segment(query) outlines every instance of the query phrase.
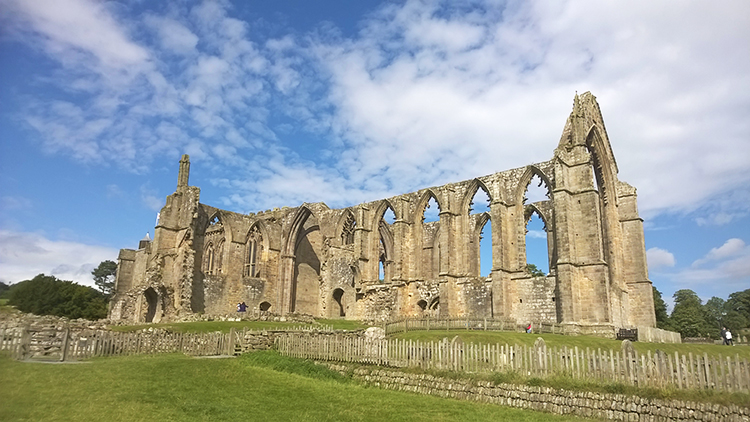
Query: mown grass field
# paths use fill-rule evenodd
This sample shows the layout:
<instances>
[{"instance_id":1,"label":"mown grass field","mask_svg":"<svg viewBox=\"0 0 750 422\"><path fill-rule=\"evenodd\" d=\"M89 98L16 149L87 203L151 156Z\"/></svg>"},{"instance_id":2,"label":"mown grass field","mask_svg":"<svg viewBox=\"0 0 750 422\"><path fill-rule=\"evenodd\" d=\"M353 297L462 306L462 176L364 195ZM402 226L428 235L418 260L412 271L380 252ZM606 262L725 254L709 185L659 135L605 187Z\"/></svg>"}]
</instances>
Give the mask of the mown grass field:
<instances>
[{"instance_id":1,"label":"mown grass field","mask_svg":"<svg viewBox=\"0 0 750 422\"><path fill-rule=\"evenodd\" d=\"M273 352L255 352L238 358L220 359L200 359L177 355L136 356L98 359L81 364L45 364L14 361L0 354L0 421L234 421L243 420L288 421L491 421L503 420L524 421L579 421L584 419L559 416L498 406L365 387L340 375L310 362L283 357Z\"/></svg>"}]
</instances>

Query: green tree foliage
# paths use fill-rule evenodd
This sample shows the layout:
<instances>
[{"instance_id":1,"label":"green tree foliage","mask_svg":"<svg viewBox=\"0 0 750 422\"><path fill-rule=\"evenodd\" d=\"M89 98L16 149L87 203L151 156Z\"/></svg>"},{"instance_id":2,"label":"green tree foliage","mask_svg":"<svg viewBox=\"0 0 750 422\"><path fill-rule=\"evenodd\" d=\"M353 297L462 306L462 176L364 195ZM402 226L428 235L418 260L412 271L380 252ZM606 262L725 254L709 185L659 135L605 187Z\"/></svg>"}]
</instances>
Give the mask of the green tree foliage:
<instances>
[{"instance_id":1,"label":"green tree foliage","mask_svg":"<svg viewBox=\"0 0 750 422\"><path fill-rule=\"evenodd\" d=\"M4 296L9 289L9 286L3 282L0 282L0 298L4 298L6 296Z\"/></svg>"},{"instance_id":2,"label":"green tree foliage","mask_svg":"<svg viewBox=\"0 0 750 422\"><path fill-rule=\"evenodd\" d=\"M662 293L652 285L654 303L656 318L657 327L661 329L672 330L669 319L669 315L667 311L667 306L662 297Z\"/></svg>"},{"instance_id":3,"label":"green tree foliage","mask_svg":"<svg viewBox=\"0 0 750 422\"><path fill-rule=\"evenodd\" d=\"M670 317L670 322L673 329L681 333L682 337L716 337L718 334L718 327L711 326L709 314L703 306L702 302L695 292L689 289L681 289L674 293L675 306Z\"/></svg>"},{"instance_id":4,"label":"green tree foliage","mask_svg":"<svg viewBox=\"0 0 750 422\"><path fill-rule=\"evenodd\" d=\"M730 294L726 304L727 311L734 311L746 320L746 326L750 323L750 289L746 289L746 290Z\"/></svg>"},{"instance_id":5,"label":"green tree foliage","mask_svg":"<svg viewBox=\"0 0 750 422\"><path fill-rule=\"evenodd\" d=\"M539 269L537 267L535 264L527 264L527 271L532 275L530 276L536 277L545 276L545 273Z\"/></svg>"},{"instance_id":6,"label":"green tree foliage","mask_svg":"<svg viewBox=\"0 0 750 422\"><path fill-rule=\"evenodd\" d=\"M102 293L109 296L113 293L114 288L117 265L116 263L110 260L105 260L100 263L98 267L93 270L92 273L96 286L98 286Z\"/></svg>"},{"instance_id":7,"label":"green tree foliage","mask_svg":"<svg viewBox=\"0 0 750 422\"><path fill-rule=\"evenodd\" d=\"M11 286L7 294L9 300L9 304L14 306L21 311L41 315L52 315L73 318L83 318L91 320L101 319L107 317L107 300L104 294L90 287L79 285L72 282L60 280L53 276L48 276L40 274L32 279L20 282Z\"/></svg>"}]
</instances>

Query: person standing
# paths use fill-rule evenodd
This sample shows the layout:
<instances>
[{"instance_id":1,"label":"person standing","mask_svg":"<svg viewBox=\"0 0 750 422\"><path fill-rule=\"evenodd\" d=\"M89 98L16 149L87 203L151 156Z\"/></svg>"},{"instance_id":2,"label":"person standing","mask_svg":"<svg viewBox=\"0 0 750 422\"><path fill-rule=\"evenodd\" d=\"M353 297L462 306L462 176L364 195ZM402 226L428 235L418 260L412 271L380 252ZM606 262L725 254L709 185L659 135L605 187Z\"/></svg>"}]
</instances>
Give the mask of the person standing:
<instances>
[{"instance_id":1,"label":"person standing","mask_svg":"<svg viewBox=\"0 0 750 422\"><path fill-rule=\"evenodd\" d=\"M725 345L727 344L727 337L726 335L727 331L726 327L722 327L721 332L721 334L722 344Z\"/></svg>"},{"instance_id":2,"label":"person standing","mask_svg":"<svg viewBox=\"0 0 750 422\"><path fill-rule=\"evenodd\" d=\"M734 345L731 331L727 329L726 332L726 344L729 345Z\"/></svg>"}]
</instances>

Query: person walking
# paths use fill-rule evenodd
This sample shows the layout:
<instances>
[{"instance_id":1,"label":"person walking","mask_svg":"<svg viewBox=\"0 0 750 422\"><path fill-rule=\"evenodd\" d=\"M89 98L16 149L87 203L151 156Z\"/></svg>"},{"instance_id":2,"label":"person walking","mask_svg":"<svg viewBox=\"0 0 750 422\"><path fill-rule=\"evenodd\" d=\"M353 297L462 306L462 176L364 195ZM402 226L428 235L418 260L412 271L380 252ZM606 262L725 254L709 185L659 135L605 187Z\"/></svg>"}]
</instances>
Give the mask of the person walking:
<instances>
[{"instance_id":1,"label":"person walking","mask_svg":"<svg viewBox=\"0 0 750 422\"><path fill-rule=\"evenodd\" d=\"M726 335L727 331L726 327L722 327L721 331L720 335L721 333L722 344L725 345L727 344L727 337Z\"/></svg>"},{"instance_id":2,"label":"person walking","mask_svg":"<svg viewBox=\"0 0 750 422\"><path fill-rule=\"evenodd\" d=\"M727 329L726 332L726 344L729 345L734 345L731 331Z\"/></svg>"}]
</instances>

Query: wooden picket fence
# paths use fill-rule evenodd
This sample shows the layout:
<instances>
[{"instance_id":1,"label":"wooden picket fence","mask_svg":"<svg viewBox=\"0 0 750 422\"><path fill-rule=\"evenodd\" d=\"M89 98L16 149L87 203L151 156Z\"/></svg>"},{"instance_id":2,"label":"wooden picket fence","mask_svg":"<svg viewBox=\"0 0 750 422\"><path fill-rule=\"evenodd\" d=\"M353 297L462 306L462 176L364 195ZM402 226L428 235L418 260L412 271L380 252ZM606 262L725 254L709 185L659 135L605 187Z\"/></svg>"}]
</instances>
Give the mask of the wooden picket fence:
<instances>
[{"instance_id":1,"label":"wooden picket fence","mask_svg":"<svg viewBox=\"0 0 750 422\"><path fill-rule=\"evenodd\" d=\"M708 389L750 392L750 368L747 359L710 357L706 354L700 355L686 355L630 351L596 350L563 347L529 346L490 344L467 344L445 340L438 342L425 342L397 339L370 340L339 336L315 336L292 333L286 333L276 337L275 346L281 354L301 358L328 361L353 362L398 367L419 367L425 369L460 371L476 373L513 372L529 377L544 378L559 375L571 377L575 379L607 383L617 383L645 387L664 387Z\"/></svg>"},{"instance_id":2,"label":"wooden picket fence","mask_svg":"<svg viewBox=\"0 0 750 422\"><path fill-rule=\"evenodd\" d=\"M233 354L240 339L233 329L230 333L190 333L150 332L130 332L94 331L83 335L66 330L60 340L35 347L31 334L27 331L18 329L10 330L0 329L0 350L7 350L14 359L60 360L60 361L85 359L98 356L128 355L164 353L183 353L195 356L203 356Z\"/></svg>"}]
</instances>

